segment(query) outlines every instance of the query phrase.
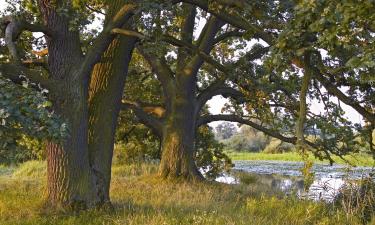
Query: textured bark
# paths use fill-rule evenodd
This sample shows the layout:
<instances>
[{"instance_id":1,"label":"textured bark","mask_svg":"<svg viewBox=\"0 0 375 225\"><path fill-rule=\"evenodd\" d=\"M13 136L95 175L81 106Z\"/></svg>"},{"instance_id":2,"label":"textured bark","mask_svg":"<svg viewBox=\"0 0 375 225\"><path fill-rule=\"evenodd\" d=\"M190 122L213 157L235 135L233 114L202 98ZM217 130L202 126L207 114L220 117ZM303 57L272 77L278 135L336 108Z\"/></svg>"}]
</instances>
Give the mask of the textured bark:
<instances>
[{"instance_id":1,"label":"textured bark","mask_svg":"<svg viewBox=\"0 0 375 225\"><path fill-rule=\"evenodd\" d=\"M93 172L95 175L95 189L99 200L98 204L102 205L110 202L109 193L111 174L111 168L115 133L119 111L121 106L121 100L124 88L125 81L132 52L135 42L135 38L129 37L119 37L114 40L102 56L102 61L96 64L93 70L90 84L89 99L89 145L90 161ZM110 10L108 13L109 18L116 13L116 9L120 8L127 1L123 0L112 1Z\"/></svg>"},{"instance_id":2,"label":"textured bark","mask_svg":"<svg viewBox=\"0 0 375 225\"><path fill-rule=\"evenodd\" d=\"M164 124L162 135L162 154L159 172L162 177L167 178L175 178L179 177L185 179L201 179L203 178L198 169L195 163L194 157L195 149L196 118L195 107L196 107L195 100L195 86L194 77L190 76L185 76L182 74L178 74L176 93L174 97L171 100L171 108Z\"/></svg>"},{"instance_id":3,"label":"textured bark","mask_svg":"<svg viewBox=\"0 0 375 225\"><path fill-rule=\"evenodd\" d=\"M203 178L199 171L194 161L195 141L195 125L194 121L190 115L188 115L190 110L183 106L181 109L177 110L171 114L163 130L162 144L161 148L162 150L162 154L159 172L162 177L167 178L175 178L179 177L185 179L201 179ZM189 110L187 112L183 109Z\"/></svg>"},{"instance_id":4,"label":"textured bark","mask_svg":"<svg viewBox=\"0 0 375 225\"><path fill-rule=\"evenodd\" d=\"M201 179L203 178L198 169L194 161L196 124L199 105L196 100L196 94L197 74L204 61L204 55L208 56L214 45L215 41L215 37L224 24L220 19L214 17L210 17L198 38L196 45L193 45L193 35L196 10L193 6L185 5L184 12L184 21L181 29L181 41L174 38L167 41L180 47L177 56L177 66L175 71L171 70L164 57L158 57L156 54L145 51L140 46L139 51L148 62L153 71L162 85L166 110L162 119L160 120L162 124L162 154L159 172L161 176L166 178ZM189 52L181 48L188 46ZM140 116L145 114L138 113ZM150 126L154 129L158 128Z\"/></svg>"},{"instance_id":5,"label":"textured bark","mask_svg":"<svg viewBox=\"0 0 375 225\"><path fill-rule=\"evenodd\" d=\"M69 207L85 207L96 201L92 191L93 189L91 172L89 163L87 142L88 138L87 128L88 114L87 104L88 88L88 83L84 80L77 80L77 75L83 58L81 50L78 31L73 31L69 29L69 22L67 17L60 15L56 12L56 5L62 3L58 1L54 3L47 1L40 1L39 3L47 28L51 30L54 34L53 38L47 37L48 53L49 51L48 64L51 78L55 80L61 80L60 84L53 89L50 96L54 103L54 110L58 114L66 121L69 129L69 134L60 144L48 143L47 148L48 174L47 188L49 202L55 206Z\"/></svg>"},{"instance_id":6,"label":"textured bark","mask_svg":"<svg viewBox=\"0 0 375 225\"><path fill-rule=\"evenodd\" d=\"M63 87L65 93L70 93L66 96L76 96L73 98L65 98L61 99L61 94L54 93L54 102L60 103L55 106L55 111L66 120L69 128L69 134L62 143L58 144L50 143L47 145L48 179L47 183L48 197L50 203L56 206L79 208L84 208L93 204L96 200L93 191L93 187L92 176L89 162L87 140L88 140L87 125L88 116L87 109L87 93L84 86L77 87L77 83L73 84L68 84Z\"/></svg>"}]
</instances>

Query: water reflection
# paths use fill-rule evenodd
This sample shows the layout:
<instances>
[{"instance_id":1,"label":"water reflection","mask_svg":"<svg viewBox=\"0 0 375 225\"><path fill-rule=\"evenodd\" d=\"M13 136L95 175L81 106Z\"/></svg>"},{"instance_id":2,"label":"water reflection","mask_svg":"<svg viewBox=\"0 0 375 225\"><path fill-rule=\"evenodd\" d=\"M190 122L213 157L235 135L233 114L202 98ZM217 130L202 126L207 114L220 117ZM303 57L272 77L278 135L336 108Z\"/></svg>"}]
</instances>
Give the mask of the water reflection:
<instances>
[{"instance_id":1,"label":"water reflection","mask_svg":"<svg viewBox=\"0 0 375 225\"><path fill-rule=\"evenodd\" d=\"M302 162L291 162L269 161L235 161L235 165L234 170L246 172L251 174L256 177L258 183L267 185L272 188L282 191L287 194L295 194L302 198L307 198L315 200L320 200L331 201L338 193L341 187L345 184L344 180L349 179L359 179L367 176L374 170L370 167L354 167L349 169L342 165L335 165L331 166L326 164L315 164L312 169L315 174L315 179L307 192L304 191L304 183L300 169L304 166ZM217 181L227 183L237 183L240 181L233 176L225 175L217 179Z\"/></svg>"}]
</instances>

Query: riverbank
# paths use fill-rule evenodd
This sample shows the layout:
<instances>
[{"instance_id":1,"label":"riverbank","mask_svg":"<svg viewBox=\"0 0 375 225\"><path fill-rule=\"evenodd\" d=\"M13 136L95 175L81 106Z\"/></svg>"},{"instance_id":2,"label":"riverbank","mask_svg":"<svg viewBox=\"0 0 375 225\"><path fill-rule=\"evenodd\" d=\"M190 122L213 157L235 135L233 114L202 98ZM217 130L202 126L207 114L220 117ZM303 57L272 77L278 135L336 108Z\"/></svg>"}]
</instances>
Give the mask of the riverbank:
<instances>
[{"instance_id":1,"label":"riverbank","mask_svg":"<svg viewBox=\"0 0 375 225\"><path fill-rule=\"evenodd\" d=\"M113 170L113 176L111 188L111 197L115 208L113 212L91 210L78 213L60 212L53 211L44 206L45 182L46 166L45 162L29 162L17 168L0 167L0 224L4 225L9 224L109 224L149 224L153 225L170 224L263 224L359 224L358 218L354 215L347 215L340 209L321 203L284 197L265 186L250 181L245 184L230 185L213 182L205 182L191 183L163 180L156 177L157 165L142 164L138 165L114 165Z\"/></svg>"},{"instance_id":2,"label":"riverbank","mask_svg":"<svg viewBox=\"0 0 375 225\"><path fill-rule=\"evenodd\" d=\"M303 161L302 157L296 152L290 152L274 154L260 152L260 153L243 152L231 151L227 150L226 153L232 160L265 160L288 161ZM360 154L354 154L343 157L353 165L362 166L367 166L371 167L375 165L375 162L370 155ZM316 163L328 163L328 160L322 161L316 158L310 153L309 159ZM332 156L333 160L338 164L348 164L345 161L337 156Z\"/></svg>"}]
</instances>

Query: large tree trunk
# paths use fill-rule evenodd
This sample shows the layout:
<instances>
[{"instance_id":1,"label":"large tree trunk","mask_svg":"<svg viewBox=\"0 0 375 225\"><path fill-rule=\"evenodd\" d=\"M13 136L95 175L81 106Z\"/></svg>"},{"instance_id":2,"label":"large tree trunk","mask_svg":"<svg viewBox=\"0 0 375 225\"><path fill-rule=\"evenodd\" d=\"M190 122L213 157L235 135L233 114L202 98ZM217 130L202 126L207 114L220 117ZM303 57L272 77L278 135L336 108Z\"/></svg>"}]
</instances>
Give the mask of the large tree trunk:
<instances>
[{"instance_id":1,"label":"large tree trunk","mask_svg":"<svg viewBox=\"0 0 375 225\"><path fill-rule=\"evenodd\" d=\"M113 41L103 57L107 60L97 64L94 68L90 86L89 109L89 142L90 162L94 173L96 177L96 189L99 199L99 204L110 203L109 190L111 175L112 158L113 152L115 131L123 93L125 81L132 52L135 42L134 38L127 38L123 37Z\"/></svg>"},{"instance_id":2,"label":"large tree trunk","mask_svg":"<svg viewBox=\"0 0 375 225\"><path fill-rule=\"evenodd\" d=\"M101 61L95 65L92 73L89 91L89 147L90 161L95 177L95 189L99 200L98 204L102 206L110 202L109 191L111 176L111 171L114 143L114 139L124 86L132 53L136 39L131 37L120 36L113 41L103 55ZM121 7L129 1L127 0L115 0L110 2L109 8L106 19L109 22Z\"/></svg>"},{"instance_id":3,"label":"large tree trunk","mask_svg":"<svg viewBox=\"0 0 375 225\"><path fill-rule=\"evenodd\" d=\"M93 204L97 201L93 191L93 187L92 176L89 162L87 142L88 138L87 127L87 121L88 117L87 108L87 92L83 86L78 87L77 83L73 84L64 85L64 91L70 94L66 96L75 96L74 98L66 99L61 99L61 94L54 94L56 106L55 107L56 112L63 117L68 126L69 132L67 137L60 144L52 143L48 143L47 148L47 182L48 200L52 205L67 208L76 209L85 208Z\"/></svg>"},{"instance_id":4,"label":"large tree trunk","mask_svg":"<svg viewBox=\"0 0 375 225\"><path fill-rule=\"evenodd\" d=\"M195 146L195 118L194 111L195 105L193 100L185 95L180 95L181 93L173 100L172 109L168 116L163 129L162 148L162 154L159 172L162 177L166 178L170 178L195 179L199 180L203 178L196 165L194 160Z\"/></svg>"},{"instance_id":5,"label":"large tree trunk","mask_svg":"<svg viewBox=\"0 0 375 225\"><path fill-rule=\"evenodd\" d=\"M63 1L40 0L39 5L47 28L51 30L54 36L46 38L48 49L48 65L51 78L59 82L51 92L50 96L54 104L53 105L55 111L67 123L69 131L67 137L58 144L50 143L47 145L48 179L47 184L48 200L53 206L57 206L78 208L89 206L97 201L95 195L93 195L93 185L88 153L88 84L87 77L79 76L81 72L80 68L83 60L78 30L72 30L69 18L61 14L57 13L58 8L62 6Z\"/></svg>"}]
</instances>

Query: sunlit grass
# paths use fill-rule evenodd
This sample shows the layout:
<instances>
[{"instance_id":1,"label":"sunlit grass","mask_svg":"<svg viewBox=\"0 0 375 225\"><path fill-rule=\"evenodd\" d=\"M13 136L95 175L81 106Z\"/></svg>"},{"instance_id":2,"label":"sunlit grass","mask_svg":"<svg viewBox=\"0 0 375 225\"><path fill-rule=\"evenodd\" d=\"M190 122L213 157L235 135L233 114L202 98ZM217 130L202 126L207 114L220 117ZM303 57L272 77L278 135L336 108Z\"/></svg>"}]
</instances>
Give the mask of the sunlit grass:
<instances>
[{"instance_id":1,"label":"sunlit grass","mask_svg":"<svg viewBox=\"0 0 375 225\"><path fill-rule=\"evenodd\" d=\"M276 153L277 154L263 153L261 152L259 153L243 152L231 151L225 151L232 160L266 160L289 161L303 161L302 156L296 152ZM370 155L364 154L352 154L344 157L347 160L353 165L362 166L374 166L375 162ZM348 164L344 160L337 156L332 156L333 160L338 164ZM316 163L328 163L327 159L323 161L317 158L315 158L312 154L308 157Z\"/></svg>"},{"instance_id":2,"label":"sunlit grass","mask_svg":"<svg viewBox=\"0 0 375 225\"><path fill-rule=\"evenodd\" d=\"M281 195L253 180L246 185L233 185L205 182L190 183L167 180L162 180L155 175L157 165L148 165L144 164L123 166L117 165L113 168L113 179L111 191L111 197L115 207L114 213L92 210L85 211L78 214L57 212L44 206L45 185L45 162L33 162L17 168L12 175L0 176L0 224L110 224L149 224L153 225L168 224L286 224L358 224L358 220L352 215L347 217L343 212L323 204L309 201L303 201L293 198L285 198ZM43 167L44 172L40 172Z\"/></svg>"}]
</instances>

